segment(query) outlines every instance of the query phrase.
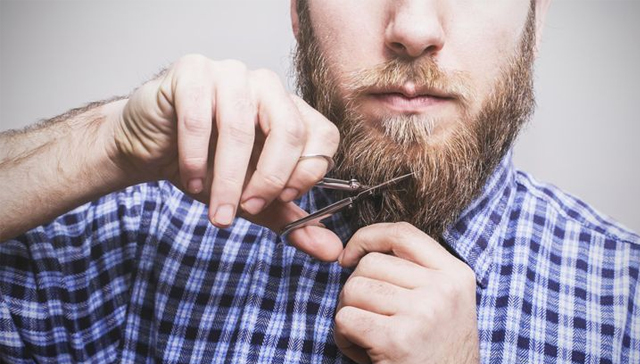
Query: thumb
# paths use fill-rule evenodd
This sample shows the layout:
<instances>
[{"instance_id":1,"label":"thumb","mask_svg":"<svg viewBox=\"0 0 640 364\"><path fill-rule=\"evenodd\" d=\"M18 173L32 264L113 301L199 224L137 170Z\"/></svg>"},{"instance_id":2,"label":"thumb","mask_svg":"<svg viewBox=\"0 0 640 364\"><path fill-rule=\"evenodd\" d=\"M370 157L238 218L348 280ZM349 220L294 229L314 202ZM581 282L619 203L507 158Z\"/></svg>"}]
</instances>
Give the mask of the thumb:
<instances>
[{"instance_id":1,"label":"thumb","mask_svg":"<svg viewBox=\"0 0 640 364\"><path fill-rule=\"evenodd\" d=\"M292 230L285 238L289 244L306 253L322 261L336 261L343 248L342 242L338 236L330 230L320 226L306 226ZM267 227L276 232L280 232L287 224L309 215L308 213L292 202L283 202L275 199L267 208L257 215L240 214L242 217L257 224Z\"/></svg>"}]
</instances>

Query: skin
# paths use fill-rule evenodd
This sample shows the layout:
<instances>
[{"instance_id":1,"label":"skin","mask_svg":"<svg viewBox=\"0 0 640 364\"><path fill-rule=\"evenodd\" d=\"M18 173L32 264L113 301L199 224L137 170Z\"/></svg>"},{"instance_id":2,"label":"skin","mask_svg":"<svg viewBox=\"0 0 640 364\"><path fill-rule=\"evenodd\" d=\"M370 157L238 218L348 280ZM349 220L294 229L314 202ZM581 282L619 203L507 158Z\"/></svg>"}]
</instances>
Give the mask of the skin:
<instances>
[{"instance_id":1,"label":"skin","mask_svg":"<svg viewBox=\"0 0 640 364\"><path fill-rule=\"evenodd\" d=\"M321 45L321 49L329 60L335 77L340 81L337 86L342 97L347 97L347 75L359 70L369 68L394 58L417 60L424 57L432 57L443 71L462 73L469 81L469 86L477 97L473 101L469 111L476 114L489 93L500 70L498 66L504 54L512 54L521 34L529 8L529 0L501 0L489 3L476 1L433 1L415 0L366 2L367 11L363 12L363 1L330 1L310 1L310 11L315 33ZM374 119L395 113L413 113L430 116L447 124L438 126L443 130L454 121L461 118L460 111L450 103L442 102L432 105L399 106L395 108L372 97L365 97L359 100L362 112ZM549 1L538 1L537 18L539 23L543 22ZM298 24L297 15L292 11L293 30L297 34ZM538 27L537 39L541 38L541 27Z\"/></svg>"},{"instance_id":2,"label":"skin","mask_svg":"<svg viewBox=\"0 0 640 364\"><path fill-rule=\"evenodd\" d=\"M230 227L236 214L275 231L308 214L292 202L324 176L328 166L324 159L314 158L298 161L301 155L312 154L335 155L340 135L331 122L296 96L287 93L281 81L271 70L249 70L239 60L214 61L199 55L187 55L176 62L163 74L138 88L128 99L95 105L63 115L39 127L19 132L9 132L0 134L0 184L7 187L0 191L1 212L0 242L14 237L86 202L128 186L147 181L168 180L194 198L209 204L209 219L220 228ZM320 260L335 261L343 245L333 232L318 226L308 226L294 231L287 236L288 242Z\"/></svg>"},{"instance_id":3,"label":"skin","mask_svg":"<svg viewBox=\"0 0 640 364\"><path fill-rule=\"evenodd\" d=\"M431 237L407 223L369 225L359 230L348 243L339 258L340 265L355 268L340 294L335 320L334 334L335 342L344 354L359 363L479 363L479 346L475 295L476 289L475 275L468 266L450 254ZM309 12L320 49L328 61L340 98L349 98L349 75L396 58L416 62L425 57L431 57L444 72L463 75L472 94L468 112L473 115L478 113L499 77L504 55L512 55L519 44L530 6L529 0L502 0L487 2L458 0L442 1L408 0L366 1L366 12L364 1L321 0L309 2ZM365 123L374 123L384 117L403 115L429 116L438 121L434 131L434 138L446 138L458 120L464 120L463 110L434 90L420 94L417 85L408 82L399 90L383 90L377 94L366 94L356 99ZM549 1L536 1L536 40L540 40L542 27ZM292 22L294 33L298 33L297 3L292 1Z\"/></svg>"},{"instance_id":4,"label":"skin","mask_svg":"<svg viewBox=\"0 0 640 364\"><path fill-rule=\"evenodd\" d=\"M446 251L441 245L408 223L382 223L368 226L359 230L352 238L340 257L340 265L356 268L341 292L335 318L334 336L337 345L344 354L359 363L475 363L479 362L475 292L475 275L469 267Z\"/></svg>"},{"instance_id":5,"label":"skin","mask_svg":"<svg viewBox=\"0 0 640 364\"><path fill-rule=\"evenodd\" d=\"M333 124L298 98L286 92L281 81L269 70L249 70L239 61L214 61L198 55L188 55L175 62L166 72L138 88L129 98L90 105L28 130L0 134L0 230L0 242L15 237L75 207L121 188L145 181L168 180L194 198L209 204L209 218L217 227L228 227L236 215L276 230L307 214L290 201L312 187L326 173L327 163L321 159L298 160L302 154L334 155L340 138ZM478 347L474 277L472 271L425 234L406 223L372 225L358 231L344 250L336 235L320 226L295 230L288 238L293 245L317 258L356 268L340 295L334 330L336 343L345 354L359 362L403 363L420 362L478 362ZM355 1L325 0L311 2L311 18L338 80L353 71L370 67L396 56L410 60L433 56L443 70L464 72L477 96L473 109L478 110L497 75L502 55L514 50L530 4L524 0L471 1L395 0ZM439 135L445 137L447 128L459 115L460 110L444 100L415 99L410 95L388 97L363 97L360 101L370 119L392 113L429 113L441 120ZM549 0L536 0L539 38ZM293 30L297 33L298 21L296 11L292 11ZM344 96L344 85L338 84L338 89Z\"/></svg>"}]
</instances>

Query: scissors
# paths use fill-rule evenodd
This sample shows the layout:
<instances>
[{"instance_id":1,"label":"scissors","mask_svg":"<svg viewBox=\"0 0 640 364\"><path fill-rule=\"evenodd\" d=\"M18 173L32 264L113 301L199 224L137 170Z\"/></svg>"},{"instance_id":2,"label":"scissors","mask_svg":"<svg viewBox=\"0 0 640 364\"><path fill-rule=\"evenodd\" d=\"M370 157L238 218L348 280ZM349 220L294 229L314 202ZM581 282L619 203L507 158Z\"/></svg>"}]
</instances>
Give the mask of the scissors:
<instances>
[{"instance_id":1,"label":"scissors","mask_svg":"<svg viewBox=\"0 0 640 364\"><path fill-rule=\"evenodd\" d=\"M357 192L357 195L345 198L316 211L305 217L290 223L284 227L280 233L281 236L285 236L294 229L306 226L314 221L319 221L353 205L356 202L364 198L372 195L379 189L406 179L414 175L414 173L409 173L392 179L372 187L363 185L355 179L345 180L330 178L324 178L316 184L317 187L329 189L353 192Z\"/></svg>"}]
</instances>

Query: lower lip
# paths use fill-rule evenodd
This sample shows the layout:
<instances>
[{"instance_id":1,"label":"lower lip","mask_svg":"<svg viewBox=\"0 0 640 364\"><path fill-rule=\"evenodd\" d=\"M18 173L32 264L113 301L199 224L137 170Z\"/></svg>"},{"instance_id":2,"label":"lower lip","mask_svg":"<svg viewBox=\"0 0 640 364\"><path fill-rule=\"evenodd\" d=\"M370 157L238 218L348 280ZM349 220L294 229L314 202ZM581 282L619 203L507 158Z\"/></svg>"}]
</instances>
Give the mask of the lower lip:
<instances>
[{"instance_id":1,"label":"lower lip","mask_svg":"<svg viewBox=\"0 0 640 364\"><path fill-rule=\"evenodd\" d=\"M451 100L450 98L446 98L422 95L422 96L408 97L399 93L386 93L384 94L372 94L373 98L380 102L384 103L386 106L395 111L402 112L418 112L423 111L431 107L436 106Z\"/></svg>"}]
</instances>

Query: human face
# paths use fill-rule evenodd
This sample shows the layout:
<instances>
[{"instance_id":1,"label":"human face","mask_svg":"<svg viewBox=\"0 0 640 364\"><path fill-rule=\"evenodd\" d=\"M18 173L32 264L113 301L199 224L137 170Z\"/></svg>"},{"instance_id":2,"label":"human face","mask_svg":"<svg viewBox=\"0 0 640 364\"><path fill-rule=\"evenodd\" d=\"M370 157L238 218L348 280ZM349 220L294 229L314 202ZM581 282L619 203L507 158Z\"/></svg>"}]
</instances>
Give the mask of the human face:
<instances>
[{"instance_id":1,"label":"human face","mask_svg":"<svg viewBox=\"0 0 640 364\"><path fill-rule=\"evenodd\" d=\"M463 79L467 90L474 96L464 108L456 99L457 95L450 90L441 88L425 89L408 80L387 90L371 89L357 97L360 112L368 122L399 115L428 116L428 120L438 120L435 129L443 132L466 113L476 115L489 95L505 61L505 55L511 55L518 46L530 7L530 0L505 0L483 1L461 0L436 1L422 0L324 0L308 2L309 15L319 47L331 67L332 77L337 81L335 85L339 98L346 99L351 96L349 86L350 76L361 70L371 68L393 59L416 61L427 58L432 59L445 74Z\"/></svg>"},{"instance_id":2,"label":"human face","mask_svg":"<svg viewBox=\"0 0 640 364\"><path fill-rule=\"evenodd\" d=\"M430 1L356 1L342 2L322 0L299 4L294 17L299 43L296 59L300 88L305 99L337 124L344 137L337 157L337 176L354 177L373 184L408 171L416 173L415 183L406 189L405 194L385 193L381 200L358 207L360 223L407 220L433 234L438 234L480 190L485 180L508 149L520 127L529 116L533 107L531 73L536 27L536 9L531 2L510 0L491 2L483 6L471 1L434 2Z\"/></svg>"}]
</instances>

